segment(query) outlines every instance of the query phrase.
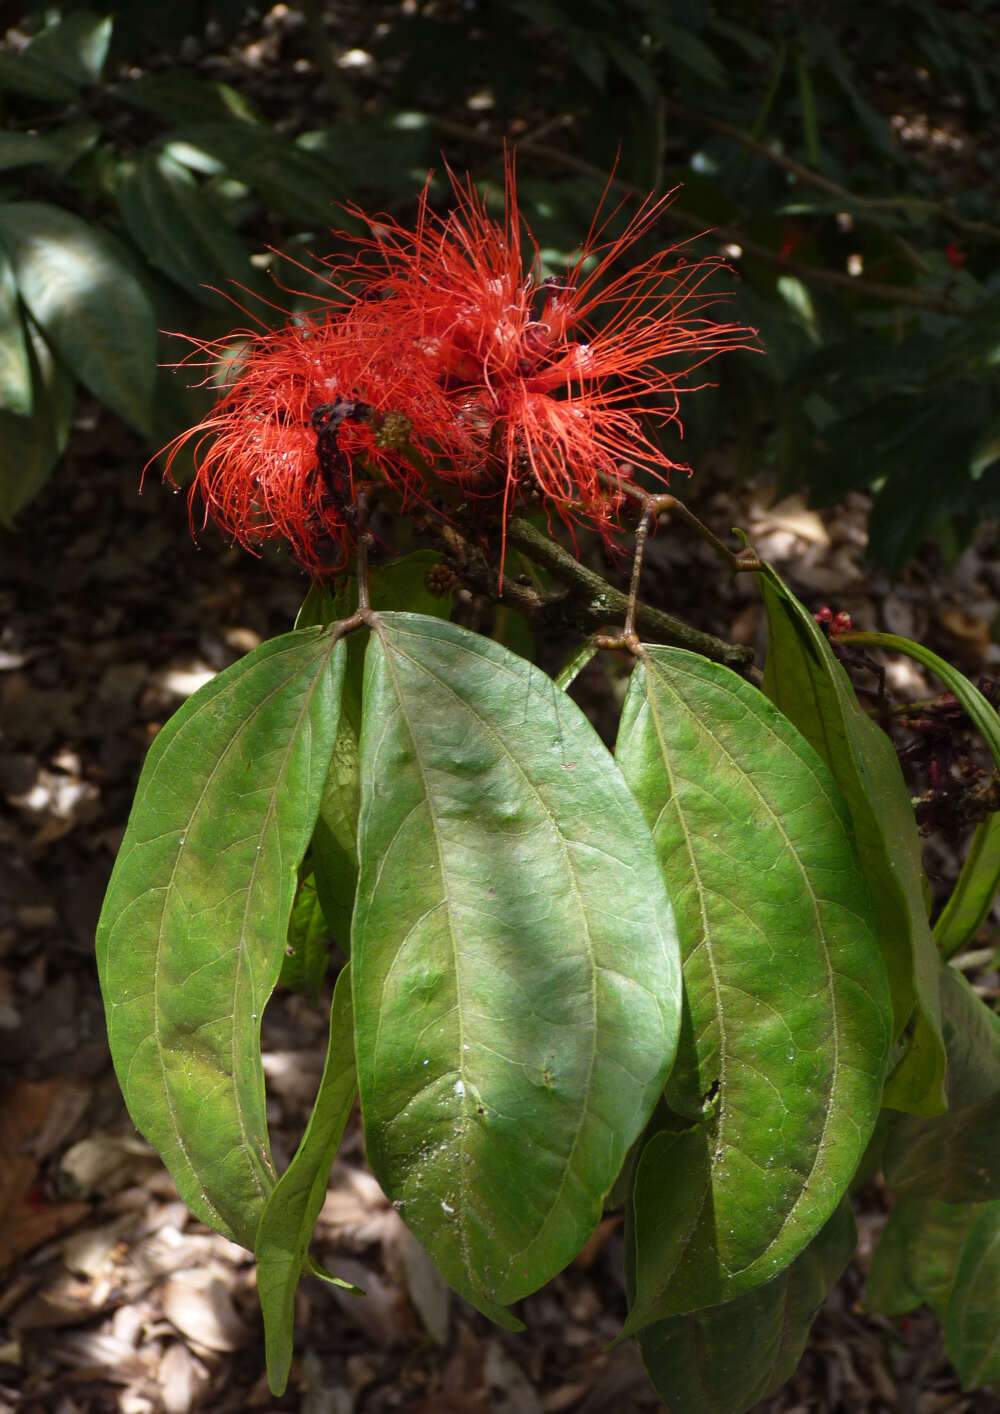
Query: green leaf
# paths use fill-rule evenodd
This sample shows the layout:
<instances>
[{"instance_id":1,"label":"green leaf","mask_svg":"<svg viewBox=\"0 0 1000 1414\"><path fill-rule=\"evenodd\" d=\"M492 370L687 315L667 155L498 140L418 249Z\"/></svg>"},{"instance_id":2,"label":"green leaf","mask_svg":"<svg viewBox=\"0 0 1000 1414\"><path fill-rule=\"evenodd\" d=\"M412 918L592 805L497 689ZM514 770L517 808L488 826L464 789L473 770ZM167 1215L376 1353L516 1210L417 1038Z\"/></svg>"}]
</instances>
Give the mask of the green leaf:
<instances>
[{"instance_id":1,"label":"green leaf","mask_svg":"<svg viewBox=\"0 0 1000 1414\"><path fill-rule=\"evenodd\" d=\"M142 74L114 86L115 96L142 109L153 113L172 124L181 116L185 123L233 119L253 123L259 121L259 116L246 97L226 83L202 78L189 74L169 72L154 74Z\"/></svg>"},{"instance_id":2,"label":"green leaf","mask_svg":"<svg viewBox=\"0 0 1000 1414\"><path fill-rule=\"evenodd\" d=\"M188 169L162 152L146 152L133 162L120 165L116 182L118 206L129 233L151 263L211 308L232 310L233 298L248 292L273 301L273 286L268 290L262 276L251 263L248 250L236 233L223 221L214 205L205 197Z\"/></svg>"},{"instance_id":3,"label":"green leaf","mask_svg":"<svg viewBox=\"0 0 1000 1414\"><path fill-rule=\"evenodd\" d=\"M112 248L94 227L68 211L41 202L0 203L0 240L10 255L22 300L62 360L93 394L143 433L149 431L152 393L156 372L156 324L152 306L137 279L122 264Z\"/></svg>"},{"instance_id":4,"label":"green leaf","mask_svg":"<svg viewBox=\"0 0 1000 1414\"><path fill-rule=\"evenodd\" d=\"M112 17L81 9L72 11L42 31L28 43L24 52L34 63L42 65L74 87L99 83L108 52L113 25Z\"/></svg>"},{"instance_id":5,"label":"green leaf","mask_svg":"<svg viewBox=\"0 0 1000 1414\"><path fill-rule=\"evenodd\" d=\"M51 165L57 163L61 157L58 148L50 144L47 138L35 133L22 133L8 131L0 133L0 170L6 170L29 165Z\"/></svg>"},{"instance_id":6,"label":"green leaf","mask_svg":"<svg viewBox=\"0 0 1000 1414\"><path fill-rule=\"evenodd\" d=\"M335 986L326 1059L317 1097L304 1135L292 1161L269 1196L256 1234L255 1253L258 1263L258 1290L264 1319L268 1378L272 1393L279 1396L285 1392L292 1355L295 1295L315 1223L325 1199L329 1174L351 1110L357 1086L356 1080L349 969L349 964L342 969ZM357 1292L351 1284L333 1278L336 1284Z\"/></svg>"},{"instance_id":7,"label":"green leaf","mask_svg":"<svg viewBox=\"0 0 1000 1414\"><path fill-rule=\"evenodd\" d=\"M616 751L625 776L647 817L675 910L684 959L685 1006L678 1057L667 1089L667 1103L701 1122L684 1132L654 1134L639 1157L634 1196L636 1295L625 1329L632 1332L655 1319L720 1304L767 1281L794 1259L832 1215L862 1155L878 1113L892 1018L885 973L872 929L873 910L851 837L847 809L828 770L800 735L760 692L727 669L682 649L650 648L630 680Z\"/></svg>"},{"instance_id":8,"label":"green leaf","mask_svg":"<svg viewBox=\"0 0 1000 1414\"><path fill-rule=\"evenodd\" d=\"M940 955L946 959L953 957L974 939L991 911L1000 885L1000 812L992 812L979 823L967 848L960 873L952 892L935 923L933 933Z\"/></svg>"},{"instance_id":9,"label":"green leaf","mask_svg":"<svg viewBox=\"0 0 1000 1414\"><path fill-rule=\"evenodd\" d=\"M888 969L895 1021L894 1034L899 1034L917 1007L913 1036L902 1062L888 1081L885 1104L920 1113L938 1113L944 1106L944 1049L940 1034L936 952L924 902L920 842L906 784L890 740L862 710L846 674L811 614L798 602L769 565L759 577L768 618L768 652L762 690L798 728L830 768L846 800L863 869L875 903L878 939Z\"/></svg>"},{"instance_id":10,"label":"green leaf","mask_svg":"<svg viewBox=\"0 0 1000 1414\"><path fill-rule=\"evenodd\" d=\"M330 927L320 903L314 874L310 872L300 881L289 923L286 951L282 963L279 981L281 986L303 991L314 1004L330 960Z\"/></svg>"},{"instance_id":11,"label":"green leaf","mask_svg":"<svg viewBox=\"0 0 1000 1414\"><path fill-rule=\"evenodd\" d=\"M1000 716L978 688L959 670L931 650L908 639L893 634L853 631L843 636L843 643L863 647L877 647L909 656L934 672L958 700L988 747L996 765L1000 770Z\"/></svg>"},{"instance_id":12,"label":"green leaf","mask_svg":"<svg viewBox=\"0 0 1000 1414\"><path fill-rule=\"evenodd\" d=\"M74 408L74 387L72 381L56 361L37 328L29 321L27 325L29 362L32 376L32 409L30 417L0 410L0 525L11 527L18 513L34 498L45 483L67 444Z\"/></svg>"},{"instance_id":13,"label":"green leaf","mask_svg":"<svg viewBox=\"0 0 1000 1414\"><path fill-rule=\"evenodd\" d=\"M813 167L821 166L821 153L819 139L819 127L815 95L808 67L802 55L798 54L796 58L796 67L804 143L808 160Z\"/></svg>"},{"instance_id":14,"label":"green leaf","mask_svg":"<svg viewBox=\"0 0 1000 1414\"><path fill-rule=\"evenodd\" d=\"M997 1294L1000 1289L1000 1202L990 1202L982 1211L963 1248L945 1321L945 1338L948 1355L960 1378L964 1390L973 1389L1000 1379L1000 1326L997 1319Z\"/></svg>"},{"instance_id":15,"label":"green leaf","mask_svg":"<svg viewBox=\"0 0 1000 1414\"><path fill-rule=\"evenodd\" d=\"M35 99L64 103L74 100L81 86L98 83L106 57L112 28L112 19L78 9L43 30L18 53L0 54L0 91L13 91Z\"/></svg>"},{"instance_id":16,"label":"green leaf","mask_svg":"<svg viewBox=\"0 0 1000 1414\"><path fill-rule=\"evenodd\" d=\"M943 1031L948 1060L947 1083L948 1113L930 1119L902 1114L890 1130L883 1159L886 1181L899 1192L955 1203L986 1201L1000 1197L1000 1018L978 998L963 976L951 966L938 967Z\"/></svg>"},{"instance_id":17,"label":"green leaf","mask_svg":"<svg viewBox=\"0 0 1000 1414\"><path fill-rule=\"evenodd\" d=\"M358 873L356 834L360 795L358 753L364 656L367 630L353 633L348 641L348 660L338 736L312 845L313 863L320 900L326 919L341 949L348 952ZM376 610L400 609L448 618L451 597L432 594L427 587L428 572L441 564L441 556L434 550L420 550L369 571L369 600ZM357 584L353 576L340 580L335 594L316 584L309 590L296 621L296 628L314 624L329 625L353 613L357 603Z\"/></svg>"},{"instance_id":18,"label":"green leaf","mask_svg":"<svg viewBox=\"0 0 1000 1414\"><path fill-rule=\"evenodd\" d=\"M227 173L256 191L265 202L297 224L297 230L314 223L326 228L333 224L336 215L333 202L343 192L336 168L324 158L297 145L293 140L269 126L230 121L192 124L170 131L170 143L185 144L217 161Z\"/></svg>"},{"instance_id":19,"label":"green leaf","mask_svg":"<svg viewBox=\"0 0 1000 1414\"><path fill-rule=\"evenodd\" d=\"M33 379L26 332L19 302L16 283L12 266L0 250L0 407L7 412L30 418L33 406Z\"/></svg>"},{"instance_id":20,"label":"green leaf","mask_svg":"<svg viewBox=\"0 0 1000 1414\"><path fill-rule=\"evenodd\" d=\"M35 58L27 48L18 53L0 53L0 93L16 93L32 99L63 104L74 100L77 95L77 85L69 81L51 68L44 60Z\"/></svg>"},{"instance_id":21,"label":"green leaf","mask_svg":"<svg viewBox=\"0 0 1000 1414\"><path fill-rule=\"evenodd\" d=\"M865 1292L865 1303L869 1310L883 1314L895 1314L911 1310L925 1301L944 1320L955 1281L957 1267L962 1250L983 1209L983 1205L971 1203L951 1204L927 1198L901 1197L891 1212L875 1252Z\"/></svg>"},{"instance_id":22,"label":"green leaf","mask_svg":"<svg viewBox=\"0 0 1000 1414\"><path fill-rule=\"evenodd\" d=\"M597 1225L605 1196L657 1099L674 1052L680 1008L680 968L673 921L647 827L616 765L580 711L542 672L490 640L425 616L388 614L379 619L366 655L361 753L360 876L352 942L359 1085L370 1163L383 1187L453 1287L498 1322L512 1323L503 1306L532 1291L569 1261Z\"/></svg>"},{"instance_id":23,"label":"green leaf","mask_svg":"<svg viewBox=\"0 0 1000 1414\"><path fill-rule=\"evenodd\" d=\"M992 419L977 441L970 456L969 473L974 481L979 481L987 470L1000 458L1000 414Z\"/></svg>"},{"instance_id":24,"label":"green leaf","mask_svg":"<svg viewBox=\"0 0 1000 1414\"><path fill-rule=\"evenodd\" d=\"M856 1228L849 1203L843 1200L825 1226L790 1266L759 1288L723 1305L653 1324L639 1335L639 1344L649 1377L663 1401L681 1414L743 1414L782 1385L794 1371L800 1359L816 1312L850 1260L856 1241Z\"/></svg>"},{"instance_id":25,"label":"green leaf","mask_svg":"<svg viewBox=\"0 0 1000 1414\"><path fill-rule=\"evenodd\" d=\"M274 1180L266 1126L260 1044L260 1017L279 975L301 861L315 822L336 734L346 645L322 630L307 630L269 641L195 693L156 737L150 750L100 919L97 946L112 1055L133 1121L160 1152L191 1211L225 1235L252 1248L260 1216Z\"/></svg>"}]
</instances>

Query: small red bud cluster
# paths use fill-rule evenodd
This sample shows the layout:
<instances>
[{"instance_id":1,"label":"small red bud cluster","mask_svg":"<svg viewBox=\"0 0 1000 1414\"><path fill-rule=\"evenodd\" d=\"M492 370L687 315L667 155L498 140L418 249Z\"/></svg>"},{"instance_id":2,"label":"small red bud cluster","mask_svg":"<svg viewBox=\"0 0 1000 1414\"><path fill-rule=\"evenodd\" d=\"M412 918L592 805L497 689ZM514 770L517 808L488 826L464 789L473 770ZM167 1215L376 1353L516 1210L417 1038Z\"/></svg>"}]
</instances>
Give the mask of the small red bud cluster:
<instances>
[{"instance_id":1,"label":"small red bud cluster","mask_svg":"<svg viewBox=\"0 0 1000 1414\"><path fill-rule=\"evenodd\" d=\"M822 630L829 635L836 636L850 631L853 627L853 622L850 613L846 611L839 611L835 614L829 607L824 605L813 616L815 620Z\"/></svg>"}]
</instances>

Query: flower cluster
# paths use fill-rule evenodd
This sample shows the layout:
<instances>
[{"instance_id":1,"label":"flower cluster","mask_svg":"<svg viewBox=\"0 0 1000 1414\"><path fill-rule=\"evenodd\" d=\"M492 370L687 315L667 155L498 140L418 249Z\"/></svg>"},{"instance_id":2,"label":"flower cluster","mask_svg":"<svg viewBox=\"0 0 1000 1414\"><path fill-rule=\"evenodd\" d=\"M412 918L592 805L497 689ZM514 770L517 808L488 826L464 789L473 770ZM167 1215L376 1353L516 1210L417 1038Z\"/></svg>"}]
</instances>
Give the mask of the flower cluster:
<instances>
[{"instance_id":1,"label":"flower cluster","mask_svg":"<svg viewBox=\"0 0 1000 1414\"><path fill-rule=\"evenodd\" d=\"M674 249L661 251L621 274L618 263L662 215L664 201L648 200L614 239L598 213L578 257L560 278L541 278L538 248L521 219L510 165L503 220L494 219L471 182L451 178L455 203L445 217L433 213L425 187L414 229L352 209L368 225L369 235L349 238L350 258L327 268L330 303L283 329L250 336L235 376L210 416L189 436L196 436L197 491L211 516L248 549L274 539L287 541L296 557L315 575L336 567L350 551L354 535L352 509L360 482L385 481L406 501L428 502L450 486L466 502L494 512L501 531L515 502L539 503L569 522L593 526L607 538L616 525L624 491L638 463L665 478L675 466L655 442L655 428L678 418L678 392L695 369L722 350L753 345L753 330L711 320L705 311L718 297L703 291L716 260L689 263Z\"/></svg>"}]
</instances>

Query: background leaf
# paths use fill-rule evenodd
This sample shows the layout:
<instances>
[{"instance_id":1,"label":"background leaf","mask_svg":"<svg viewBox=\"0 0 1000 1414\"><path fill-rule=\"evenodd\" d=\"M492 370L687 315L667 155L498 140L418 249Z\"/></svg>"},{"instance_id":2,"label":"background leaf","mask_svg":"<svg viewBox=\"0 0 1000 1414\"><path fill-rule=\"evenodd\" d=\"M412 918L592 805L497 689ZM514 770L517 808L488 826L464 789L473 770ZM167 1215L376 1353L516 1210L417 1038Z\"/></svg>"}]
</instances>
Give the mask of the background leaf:
<instances>
[{"instance_id":1,"label":"background leaf","mask_svg":"<svg viewBox=\"0 0 1000 1414\"><path fill-rule=\"evenodd\" d=\"M152 393L156 370L156 325L152 307L140 284L97 230L76 216L57 207L37 202L0 202L0 239L12 262L20 294L32 316L65 364L86 387L142 432L149 431Z\"/></svg>"},{"instance_id":2,"label":"background leaf","mask_svg":"<svg viewBox=\"0 0 1000 1414\"><path fill-rule=\"evenodd\" d=\"M1000 1289L1000 1201L985 1205L963 1248L945 1321L946 1348L965 1389L973 1389L1000 1379L1000 1331L997 1320L997 1293Z\"/></svg>"},{"instance_id":3,"label":"background leaf","mask_svg":"<svg viewBox=\"0 0 1000 1414\"><path fill-rule=\"evenodd\" d=\"M267 1135L260 1047L260 1018L279 974L301 860L317 814L336 732L346 646L319 629L270 640L196 692L161 731L150 750L99 922L97 947L112 1055L133 1121L162 1155L191 1211L221 1232L252 1249L259 1219L274 1180Z\"/></svg>"},{"instance_id":4,"label":"background leaf","mask_svg":"<svg viewBox=\"0 0 1000 1414\"><path fill-rule=\"evenodd\" d=\"M900 1115L887 1136L884 1157L885 1180L899 1193L934 1198L951 1203L976 1202L1000 1198L1000 1018L980 1000L963 976L952 967L939 966L939 981L943 1031L948 1060L947 1079L948 1112L934 1118Z\"/></svg>"},{"instance_id":5,"label":"background leaf","mask_svg":"<svg viewBox=\"0 0 1000 1414\"><path fill-rule=\"evenodd\" d=\"M0 409L24 417L30 417L33 407L33 384L32 367L28 351L28 340L20 307L15 276L9 261L0 251Z\"/></svg>"},{"instance_id":6,"label":"background leaf","mask_svg":"<svg viewBox=\"0 0 1000 1414\"><path fill-rule=\"evenodd\" d=\"M789 722L754 688L727 669L681 649L651 648L632 676L615 752L647 819L676 911L684 962L685 1005L678 1059L667 1090L667 1101L700 1122L682 1132L654 1134L639 1157L634 1194L635 1297L625 1330L636 1330L657 1318L715 1305L765 1282L794 1259L831 1216L867 1145L878 1111L892 1019L885 974L872 928L873 912L851 837L848 813L828 770Z\"/></svg>"},{"instance_id":7,"label":"background leaf","mask_svg":"<svg viewBox=\"0 0 1000 1414\"><path fill-rule=\"evenodd\" d=\"M951 1204L928 1198L902 1197L896 1202L883 1231L874 1255L865 1293L866 1308L878 1313L893 1314L908 1311L925 1301L943 1321L955 1281L960 1254L982 1210L982 1205L970 1203Z\"/></svg>"},{"instance_id":8,"label":"background leaf","mask_svg":"<svg viewBox=\"0 0 1000 1414\"><path fill-rule=\"evenodd\" d=\"M359 1085L371 1168L450 1284L494 1318L510 1323L502 1306L533 1290L568 1262L596 1226L603 1201L662 1086L676 1044L680 975L673 921L647 829L617 767L579 710L543 673L495 643L444 622L416 615L386 614L373 632L366 659L361 747L360 879L352 942Z\"/></svg>"},{"instance_id":9,"label":"background leaf","mask_svg":"<svg viewBox=\"0 0 1000 1414\"><path fill-rule=\"evenodd\" d=\"M217 210L203 194L189 170L162 152L147 152L119 169L116 184L118 206L129 232L151 263L209 307L233 311L233 300L246 299L246 292L274 300L274 284L267 285L251 262L248 249L236 233L221 219Z\"/></svg>"},{"instance_id":10,"label":"background leaf","mask_svg":"<svg viewBox=\"0 0 1000 1414\"><path fill-rule=\"evenodd\" d=\"M648 1374L663 1401L681 1414L743 1414L782 1385L796 1369L818 1308L845 1268L856 1245L856 1228L850 1204L844 1200L818 1234L788 1268L757 1289L720 1306L653 1324L639 1334L639 1345Z\"/></svg>"},{"instance_id":11,"label":"background leaf","mask_svg":"<svg viewBox=\"0 0 1000 1414\"><path fill-rule=\"evenodd\" d=\"M330 957L330 927L320 903L314 874L310 871L300 880L289 923L287 942L279 979L279 985L305 992L310 1001L315 1004L318 999L318 991L326 972Z\"/></svg>"},{"instance_id":12,"label":"background leaf","mask_svg":"<svg viewBox=\"0 0 1000 1414\"><path fill-rule=\"evenodd\" d=\"M12 412L0 411L0 525L10 527L19 512L31 501L48 478L66 446L72 421L75 397L72 380L57 361L39 331L29 320L26 324L28 357L32 380L32 407L30 416L21 416Z\"/></svg>"}]
</instances>

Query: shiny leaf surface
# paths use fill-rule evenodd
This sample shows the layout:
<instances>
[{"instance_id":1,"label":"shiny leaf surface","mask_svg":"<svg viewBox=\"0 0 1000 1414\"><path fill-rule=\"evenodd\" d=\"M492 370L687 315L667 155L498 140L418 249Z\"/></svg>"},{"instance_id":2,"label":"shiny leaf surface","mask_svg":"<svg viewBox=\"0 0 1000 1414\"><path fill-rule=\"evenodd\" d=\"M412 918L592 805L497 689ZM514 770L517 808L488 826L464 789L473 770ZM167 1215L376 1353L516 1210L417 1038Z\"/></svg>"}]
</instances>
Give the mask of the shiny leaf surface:
<instances>
[{"instance_id":1,"label":"shiny leaf surface","mask_svg":"<svg viewBox=\"0 0 1000 1414\"><path fill-rule=\"evenodd\" d=\"M636 1330L653 1319L718 1304L765 1282L795 1258L833 1213L864 1150L877 1117L892 1015L884 970L872 929L872 906L850 835L849 817L834 780L809 745L761 693L724 667L682 650L651 648L629 684L617 750L622 769L649 822L676 913L684 958L685 1012L677 1063L667 1093L669 1103L700 1122L681 1132L659 1132L648 1141L638 1164L634 1194L635 1298L626 1329Z\"/></svg>"},{"instance_id":2,"label":"shiny leaf surface","mask_svg":"<svg viewBox=\"0 0 1000 1414\"><path fill-rule=\"evenodd\" d=\"M60 207L36 202L0 202L0 239L11 260L20 294L27 308L63 362L91 392L142 433L150 430L152 392L156 373L156 322L151 304L137 279L118 257L111 244L89 223Z\"/></svg>"},{"instance_id":3,"label":"shiny leaf surface","mask_svg":"<svg viewBox=\"0 0 1000 1414\"><path fill-rule=\"evenodd\" d=\"M495 1318L510 1324L504 1305L533 1290L568 1262L597 1225L604 1197L656 1101L676 1044L681 973L672 917L647 827L615 763L579 710L541 671L489 640L423 615L385 614L372 634L366 660L361 748L360 876L352 944L359 1085L371 1167L454 1289Z\"/></svg>"},{"instance_id":4,"label":"shiny leaf surface","mask_svg":"<svg viewBox=\"0 0 1000 1414\"><path fill-rule=\"evenodd\" d=\"M112 1055L132 1118L164 1159L191 1210L225 1235L252 1248L261 1213L274 1181L266 1125L260 1045L260 1018L280 972L299 866L312 832L335 739L346 645L321 630L311 630L271 640L222 673L191 697L156 737L148 756L100 919L97 946Z\"/></svg>"},{"instance_id":5,"label":"shiny leaf surface","mask_svg":"<svg viewBox=\"0 0 1000 1414\"><path fill-rule=\"evenodd\" d=\"M937 953L929 926L923 894L920 844L908 790L890 740L860 707L852 685L815 620L768 565L759 577L768 617L768 652L762 689L815 748L834 775L847 803L860 859L876 906L878 939L888 968L897 1036L918 1009L910 1046L887 1085L886 1104L920 1113L938 1113L944 1108L944 1058L937 993Z\"/></svg>"}]
</instances>

